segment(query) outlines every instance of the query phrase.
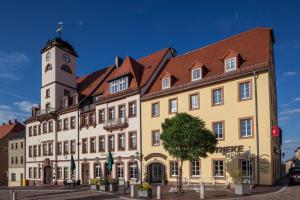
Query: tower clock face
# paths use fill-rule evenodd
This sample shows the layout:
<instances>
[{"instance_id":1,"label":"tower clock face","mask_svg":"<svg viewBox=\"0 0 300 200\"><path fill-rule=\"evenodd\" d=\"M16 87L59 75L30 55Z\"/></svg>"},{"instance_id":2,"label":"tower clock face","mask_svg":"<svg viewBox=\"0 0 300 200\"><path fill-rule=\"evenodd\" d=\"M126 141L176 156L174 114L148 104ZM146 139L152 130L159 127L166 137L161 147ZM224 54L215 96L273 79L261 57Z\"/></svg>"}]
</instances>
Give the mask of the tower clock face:
<instances>
[{"instance_id":1,"label":"tower clock face","mask_svg":"<svg viewBox=\"0 0 300 200\"><path fill-rule=\"evenodd\" d=\"M68 63L71 61L70 56L67 54L63 54L63 60Z\"/></svg>"},{"instance_id":2,"label":"tower clock face","mask_svg":"<svg viewBox=\"0 0 300 200\"><path fill-rule=\"evenodd\" d=\"M46 60L47 62L50 61L51 57L51 52L47 52L46 56Z\"/></svg>"}]
</instances>

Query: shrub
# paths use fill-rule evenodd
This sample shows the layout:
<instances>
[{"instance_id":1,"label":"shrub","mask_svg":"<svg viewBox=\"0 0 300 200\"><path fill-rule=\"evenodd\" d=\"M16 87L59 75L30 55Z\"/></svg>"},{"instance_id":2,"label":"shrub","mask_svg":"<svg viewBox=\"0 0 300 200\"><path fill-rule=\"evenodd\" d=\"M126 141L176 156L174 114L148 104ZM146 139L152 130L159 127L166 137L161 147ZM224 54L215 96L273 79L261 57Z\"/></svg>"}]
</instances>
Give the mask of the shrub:
<instances>
[{"instance_id":1,"label":"shrub","mask_svg":"<svg viewBox=\"0 0 300 200\"><path fill-rule=\"evenodd\" d=\"M142 191L146 191L151 189L151 185L147 182L146 182L141 185L140 186L140 190Z\"/></svg>"},{"instance_id":2,"label":"shrub","mask_svg":"<svg viewBox=\"0 0 300 200\"><path fill-rule=\"evenodd\" d=\"M117 179L112 179L108 182L111 184L115 184L118 185L119 184L119 180Z\"/></svg>"},{"instance_id":3,"label":"shrub","mask_svg":"<svg viewBox=\"0 0 300 200\"><path fill-rule=\"evenodd\" d=\"M242 184L245 179L244 176L243 172L240 170L231 170L233 171L229 171L230 176L231 176L234 183L237 184Z\"/></svg>"},{"instance_id":4,"label":"shrub","mask_svg":"<svg viewBox=\"0 0 300 200\"><path fill-rule=\"evenodd\" d=\"M98 185L99 183L99 179L93 178L95 179L90 179L90 185Z\"/></svg>"},{"instance_id":5,"label":"shrub","mask_svg":"<svg viewBox=\"0 0 300 200\"><path fill-rule=\"evenodd\" d=\"M100 185L109 185L109 182L107 178L101 178L100 181Z\"/></svg>"}]
</instances>

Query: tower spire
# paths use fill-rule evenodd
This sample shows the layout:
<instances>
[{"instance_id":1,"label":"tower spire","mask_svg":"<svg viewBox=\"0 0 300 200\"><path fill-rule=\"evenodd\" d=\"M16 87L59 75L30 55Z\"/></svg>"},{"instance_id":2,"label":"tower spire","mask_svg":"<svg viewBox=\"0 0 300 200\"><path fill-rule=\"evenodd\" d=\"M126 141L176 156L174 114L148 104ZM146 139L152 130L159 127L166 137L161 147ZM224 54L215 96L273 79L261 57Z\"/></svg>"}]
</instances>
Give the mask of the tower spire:
<instances>
[{"instance_id":1,"label":"tower spire","mask_svg":"<svg viewBox=\"0 0 300 200\"><path fill-rule=\"evenodd\" d=\"M57 25L56 31L58 34L58 38L62 39L61 38L61 33L63 28L62 24L63 26L63 22L58 22Z\"/></svg>"}]
</instances>

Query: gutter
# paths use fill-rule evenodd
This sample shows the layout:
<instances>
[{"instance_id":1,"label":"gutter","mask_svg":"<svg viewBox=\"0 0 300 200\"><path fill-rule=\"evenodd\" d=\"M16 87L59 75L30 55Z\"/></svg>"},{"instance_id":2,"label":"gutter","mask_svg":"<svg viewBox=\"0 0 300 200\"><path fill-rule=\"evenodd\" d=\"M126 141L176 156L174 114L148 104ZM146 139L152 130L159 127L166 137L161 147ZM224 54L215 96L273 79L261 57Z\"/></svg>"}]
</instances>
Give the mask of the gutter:
<instances>
[{"instance_id":1,"label":"gutter","mask_svg":"<svg viewBox=\"0 0 300 200\"><path fill-rule=\"evenodd\" d=\"M254 84L255 101L255 119L256 135L256 140L257 156L256 154L257 160L256 164L257 172L257 182L258 186L260 182L259 170L260 164L259 165L260 160L259 160L260 158L259 153L260 155L259 142L259 136L258 119L258 105L257 101L258 103L257 96L257 76L256 71L253 72Z\"/></svg>"}]
</instances>

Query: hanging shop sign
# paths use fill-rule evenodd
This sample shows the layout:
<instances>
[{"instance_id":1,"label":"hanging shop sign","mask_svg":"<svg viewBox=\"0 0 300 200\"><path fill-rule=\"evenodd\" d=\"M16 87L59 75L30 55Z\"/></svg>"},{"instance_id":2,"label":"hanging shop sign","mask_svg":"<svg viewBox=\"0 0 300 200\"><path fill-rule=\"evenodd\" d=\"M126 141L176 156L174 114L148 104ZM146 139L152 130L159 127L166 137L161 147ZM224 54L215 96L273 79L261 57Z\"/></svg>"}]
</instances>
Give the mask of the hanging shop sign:
<instances>
[{"instance_id":1,"label":"hanging shop sign","mask_svg":"<svg viewBox=\"0 0 300 200\"><path fill-rule=\"evenodd\" d=\"M279 137L281 133L281 129L277 126L273 126L272 131L272 137Z\"/></svg>"}]
</instances>

